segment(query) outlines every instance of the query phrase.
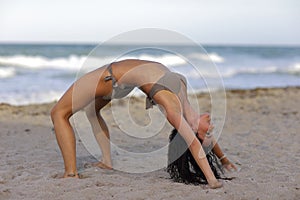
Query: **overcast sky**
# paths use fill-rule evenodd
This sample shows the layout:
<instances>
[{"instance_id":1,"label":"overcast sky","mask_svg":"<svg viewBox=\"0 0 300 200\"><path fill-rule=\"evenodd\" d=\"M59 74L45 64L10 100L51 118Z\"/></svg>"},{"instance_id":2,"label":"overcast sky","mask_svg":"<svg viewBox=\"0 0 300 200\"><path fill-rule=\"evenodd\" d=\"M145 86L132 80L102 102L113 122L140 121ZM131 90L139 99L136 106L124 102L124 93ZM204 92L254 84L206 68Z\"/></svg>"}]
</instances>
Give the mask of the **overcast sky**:
<instances>
[{"instance_id":1,"label":"overcast sky","mask_svg":"<svg viewBox=\"0 0 300 200\"><path fill-rule=\"evenodd\" d=\"M300 45L300 0L294 0L179 0L111 0L101 1L91 0L0 0L0 42L88 42L97 43L108 39L123 32L143 28L159 28L172 30L180 33L202 44L277 44Z\"/></svg>"}]
</instances>

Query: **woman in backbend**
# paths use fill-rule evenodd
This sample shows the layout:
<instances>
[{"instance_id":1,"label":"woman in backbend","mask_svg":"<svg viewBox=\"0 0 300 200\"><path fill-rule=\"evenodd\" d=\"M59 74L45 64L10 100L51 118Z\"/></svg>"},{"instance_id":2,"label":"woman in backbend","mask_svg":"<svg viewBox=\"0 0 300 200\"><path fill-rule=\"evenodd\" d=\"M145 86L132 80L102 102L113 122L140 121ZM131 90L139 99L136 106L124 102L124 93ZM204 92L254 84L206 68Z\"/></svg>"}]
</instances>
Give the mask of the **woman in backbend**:
<instances>
[{"instance_id":1,"label":"woman in backbend","mask_svg":"<svg viewBox=\"0 0 300 200\"><path fill-rule=\"evenodd\" d=\"M147 95L146 108L150 108L154 104L159 106L169 122L180 134L184 139L190 150L196 162L204 174L210 187L215 188L222 187L222 183L217 180L210 167L200 142L197 138L194 133L198 133L203 138L210 127L209 122L209 115L200 115L194 111L189 102L187 96L187 85L185 77L179 74L172 72L165 66L159 63L150 61L130 59L112 63L99 68L86 74L76 81L65 93L53 108L51 112L51 118L53 123L58 144L61 150L64 161L65 168L64 177L78 177L76 165L76 157L75 136L69 121L71 115L84 108L102 152L102 160L98 164L99 167L111 169L112 165L110 150L109 132L105 122L99 111L114 98L121 98L127 96L136 86ZM224 154L219 147L218 155L221 159ZM230 167L235 167L228 160Z\"/></svg>"}]
</instances>

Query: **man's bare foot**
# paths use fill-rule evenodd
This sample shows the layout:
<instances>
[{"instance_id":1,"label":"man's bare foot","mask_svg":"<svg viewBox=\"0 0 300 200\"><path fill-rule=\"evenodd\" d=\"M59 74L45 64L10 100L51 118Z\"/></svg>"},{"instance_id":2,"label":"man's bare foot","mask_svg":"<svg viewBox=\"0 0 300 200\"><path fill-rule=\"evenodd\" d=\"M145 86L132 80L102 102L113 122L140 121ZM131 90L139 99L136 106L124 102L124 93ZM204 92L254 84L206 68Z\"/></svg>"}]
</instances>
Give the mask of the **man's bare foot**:
<instances>
[{"instance_id":1,"label":"man's bare foot","mask_svg":"<svg viewBox=\"0 0 300 200\"><path fill-rule=\"evenodd\" d=\"M223 183L217 180L213 180L215 181L208 181L209 186L211 189L215 189L223 187Z\"/></svg>"}]
</instances>

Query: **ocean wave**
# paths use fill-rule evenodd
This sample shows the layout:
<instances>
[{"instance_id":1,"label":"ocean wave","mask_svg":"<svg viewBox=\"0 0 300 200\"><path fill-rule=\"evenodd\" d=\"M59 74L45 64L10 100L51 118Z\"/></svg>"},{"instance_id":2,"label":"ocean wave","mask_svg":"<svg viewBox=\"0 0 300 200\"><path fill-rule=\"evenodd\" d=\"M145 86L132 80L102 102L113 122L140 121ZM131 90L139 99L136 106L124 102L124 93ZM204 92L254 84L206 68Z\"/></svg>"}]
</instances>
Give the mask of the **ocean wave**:
<instances>
[{"instance_id":1,"label":"ocean wave","mask_svg":"<svg viewBox=\"0 0 300 200\"><path fill-rule=\"evenodd\" d=\"M291 74L300 75L300 63L296 63L294 64L289 67L288 66L287 72Z\"/></svg>"},{"instance_id":2,"label":"ocean wave","mask_svg":"<svg viewBox=\"0 0 300 200\"><path fill-rule=\"evenodd\" d=\"M172 65L174 66L187 63L183 59L179 57L174 55L170 55L154 56L145 54L147 55L141 55L133 57L134 56L127 56L116 59L113 57L102 57L102 58L82 56L70 55L69 57L65 57L49 58L41 56L27 56L23 55L5 56L0 56L0 65L20 67L34 69L49 68L69 70L76 70L80 69L83 65L93 65L98 67L108 63L114 60L120 60L132 58L142 59L146 60L150 60L160 62L166 65Z\"/></svg>"},{"instance_id":3,"label":"ocean wave","mask_svg":"<svg viewBox=\"0 0 300 200\"><path fill-rule=\"evenodd\" d=\"M203 68L198 70L194 69L188 71L184 74L189 78L199 78L203 77L212 78L220 78L218 77L227 78L231 78L235 76L243 75L250 74L248 75L265 74L279 74L296 75L296 76L300 75L300 63L296 63L285 67L274 66L259 67L238 67L240 68L226 67L220 66L219 65L218 70L212 69L207 69Z\"/></svg>"},{"instance_id":4,"label":"ocean wave","mask_svg":"<svg viewBox=\"0 0 300 200\"><path fill-rule=\"evenodd\" d=\"M221 63L225 62L225 58L224 58L216 53L212 52L212 53L205 54L201 53L193 53L188 56L195 59L197 59L207 61L211 61L215 63Z\"/></svg>"},{"instance_id":5,"label":"ocean wave","mask_svg":"<svg viewBox=\"0 0 300 200\"><path fill-rule=\"evenodd\" d=\"M49 58L41 56L31 56L19 55L15 55L13 56L0 56L0 63L1 65L14 66L18 66L26 68L36 69L43 68L67 69L78 69L84 61L86 57L84 56L79 56L71 55L68 57Z\"/></svg>"},{"instance_id":6,"label":"ocean wave","mask_svg":"<svg viewBox=\"0 0 300 200\"><path fill-rule=\"evenodd\" d=\"M41 91L39 92L32 92L24 94L24 93L15 92L11 92L3 94L4 93L0 94L1 103L8 103L14 105L25 105L39 103L47 103L51 102L56 101L62 96L63 92L64 91Z\"/></svg>"},{"instance_id":7,"label":"ocean wave","mask_svg":"<svg viewBox=\"0 0 300 200\"><path fill-rule=\"evenodd\" d=\"M187 63L184 59L176 55L167 55L155 56L147 54L141 54L143 55L135 56L128 56L122 57L116 60L134 59L146 60L158 62L163 64L167 66L174 66L183 65Z\"/></svg>"},{"instance_id":8,"label":"ocean wave","mask_svg":"<svg viewBox=\"0 0 300 200\"><path fill-rule=\"evenodd\" d=\"M229 73L227 74L229 77L234 75L245 74L284 74L299 75L300 73L300 63L295 63L288 66L283 67L275 66L268 66L259 68L255 67L243 68L233 71L233 73Z\"/></svg>"},{"instance_id":9,"label":"ocean wave","mask_svg":"<svg viewBox=\"0 0 300 200\"><path fill-rule=\"evenodd\" d=\"M175 66L187 64L187 62L182 57L175 55L170 54L160 55L141 54L136 56L126 56L120 57L116 59L116 57L95 57L83 55L80 56L76 55L71 55L67 57L63 57L49 58L42 56L12 55L14 56L0 56L0 65L19 67L34 69L51 68L55 69L72 70L78 70L84 65L91 65L99 67L110 62L115 61L127 59L137 59L154 61L159 62L167 66ZM207 54L193 54L189 56L194 59L198 59L208 61L212 61L216 63L220 63L224 62L224 58L215 53Z\"/></svg>"},{"instance_id":10,"label":"ocean wave","mask_svg":"<svg viewBox=\"0 0 300 200\"><path fill-rule=\"evenodd\" d=\"M255 67L239 68L240 69L232 68L227 68L226 70L222 70L221 72L222 76L228 78L226 77L231 77L236 76L242 74L266 74L271 73L284 72L279 67L273 66L266 66L268 67L259 68Z\"/></svg>"},{"instance_id":11,"label":"ocean wave","mask_svg":"<svg viewBox=\"0 0 300 200\"><path fill-rule=\"evenodd\" d=\"M0 67L0 78L9 78L15 76L16 72L15 68L11 67L6 67L4 68Z\"/></svg>"},{"instance_id":12,"label":"ocean wave","mask_svg":"<svg viewBox=\"0 0 300 200\"><path fill-rule=\"evenodd\" d=\"M83 55L80 56L76 55L71 55L67 57L63 57L49 58L41 56L27 56L23 55L5 56L0 56L0 78L7 78L14 77L17 73L18 67L33 69L44 69L46 68L62 70L68 70L74 72L81 70L81 72L85 73L113 61L135 58L138 59L156 61L170 67L183 66L188 66L187 61L179 56L171 54L153 55L145 54L134 56L125 56L117 58L115 57L95 57ZM228 78L242 74L261 74L276 73L298 75L300 74L300 62L290 64L284 67L282 66L252 66L254 67L238 66L230 67L230 63L225 63L225 58L222 57L215 53L205 54L198 54L194 53L189 55L189 58L211 61L219 63L217 67L222 77ZM185 70L184 74L190 77L196 78L200 76L209 77L219 77L219 73L214 70L204 68L200 70L201 74L199 76L196 70Z\"/></svg>"},{"instance_id":13,"label":"ocean wave","mask_svg":"<svg viewBox=\"0 0 300 200\"><path fill-rule=\"evenodd\" d=\"M226 60L225 59L216 53L203 54L199 53L194 53L187 55L187 58L183 59L184 58L176 55L164 55L160 56L144 55L138 56L138 59L147 60L149 60L159 62L167 66L177 66L187 64L186 59L192 58L193 59L211 62L218 63L222 63Z\"/></svg>"},{"instance_id":14,"label":"ocean wave","mask_svg":"<svg viewBox=\"0 0 300 200\"><path fill-rule=\"evenodd\" d=\"M282 74L299 75L300 73L300 63L296 63L285 67L272 66L260 67L262 68L253 67L237 69L230 70L230 69L226 71L222 75L225 77L229 77L236 76L242 74Z\"/></svg>"}]
</instances>

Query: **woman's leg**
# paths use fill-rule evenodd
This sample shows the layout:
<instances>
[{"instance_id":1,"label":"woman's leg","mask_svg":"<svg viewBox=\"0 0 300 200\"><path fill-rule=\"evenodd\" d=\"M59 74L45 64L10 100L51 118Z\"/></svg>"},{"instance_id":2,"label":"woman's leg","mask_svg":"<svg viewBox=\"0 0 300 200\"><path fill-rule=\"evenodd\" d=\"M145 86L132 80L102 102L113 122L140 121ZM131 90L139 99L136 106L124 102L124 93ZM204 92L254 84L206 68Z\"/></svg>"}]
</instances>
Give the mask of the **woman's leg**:
<instances>
[{"instance_id":1,"label":"woman's leg","mask_svg":"<svg viewBox=\"0 0 300 200\"><path fill-rule=\"evenodd\" d=\"M75 177L78 177L77 173L76 162L76 146L74 133L70 123L69 118L73 115L72 100L73 86L71 86L57 103L53 108L51 112L51 118L53 123L57 141L59 146L62 153L63 158L65 167L65 172L63 176L64 177L75 175Z\"/></svg>"},{"instance_id":2,"label":"woman's leg","mask_svg":"<svg viewBox=\"0 0 300 200\"><path fill-rule=\"evenodd\" d=\"M184 117L182 107L180 101L176 95L166 90L163 90L156 93L153 98L154 98L155 102L164 108L165 113L168 120L178 131L182 136L186 142L194 158L199 166L203 172L211 188L217 188L222 186L222 183L217 181L210 167L208 162L204 151L199 140L195 136L194 132Z\"/></svg>"},{"instance_id":3,"label":"woman's leg","mask_svg":"<svg viewBox=\"0 0 300 200\"><path fill-rule=\"evenodd\" d=\"M65 167L64 177L78 177L77 173L76 162L76 149L75 136L73 130L69 121L69 119L74 113L83 108L93 100L94 100L96 95L96 90L101 72L99 73L95 72L87 74L75 82L65 93L53 108L51 112L51 118L53 123L56 136L58 144L62 153L63 158Z\"/></svg>"},{"instance_id":4,"label":"woman's leg","mask_svg":"<svg viewBox=\"0 0 300 200\"><path fill-rule=\"evenodd\" d=\"M102 116L101 115L100 110L107 105L110 101L111 100L103 100L102 98L98 98L87 106L85 109L86 115L92 127L93 132L96 139L100 147L102 154L102 158L101 162L96 163L95 166L106 169L112 169L111 153L110 148L110 137L108 128Z\"/></svg>"}]
</instances>

